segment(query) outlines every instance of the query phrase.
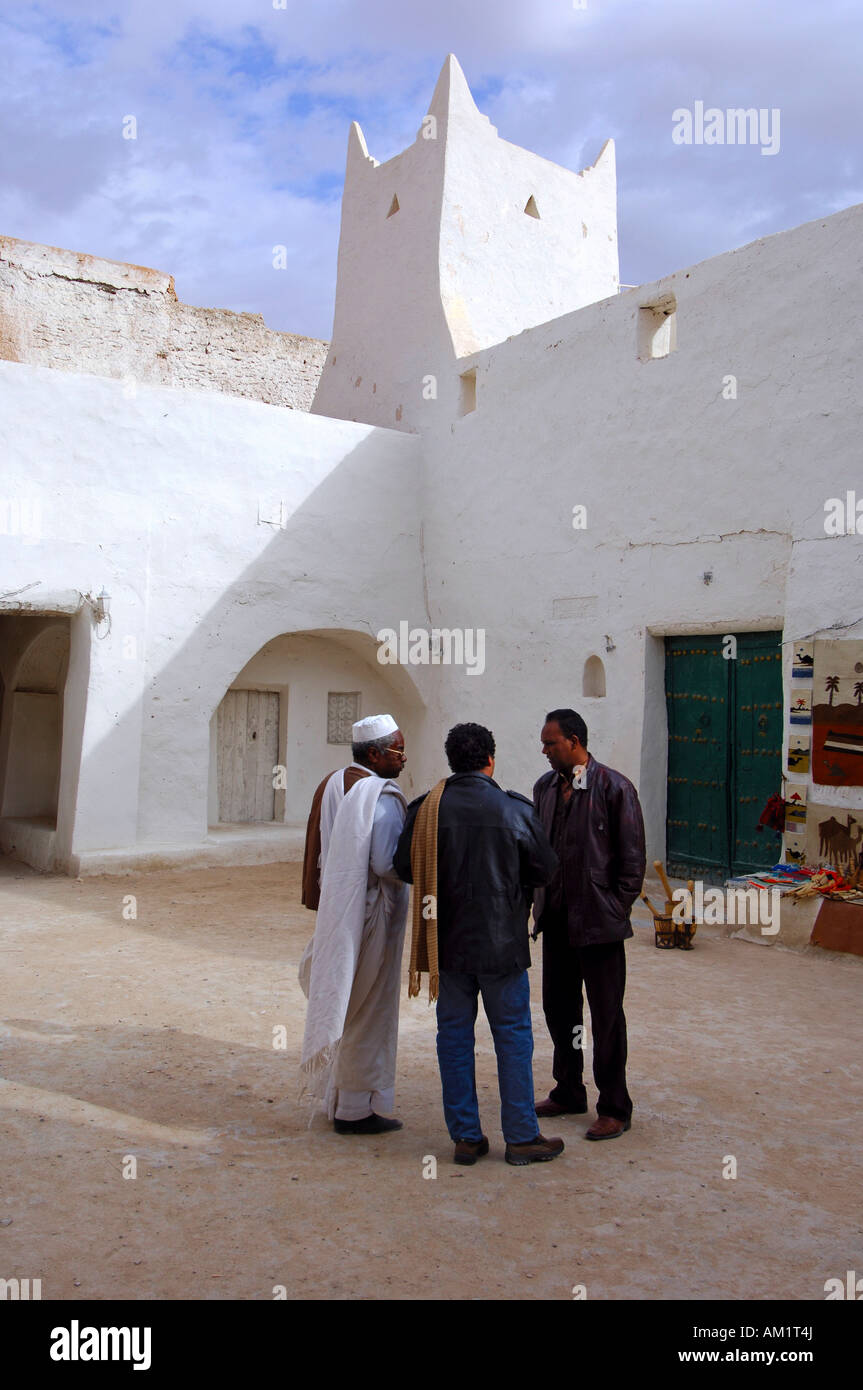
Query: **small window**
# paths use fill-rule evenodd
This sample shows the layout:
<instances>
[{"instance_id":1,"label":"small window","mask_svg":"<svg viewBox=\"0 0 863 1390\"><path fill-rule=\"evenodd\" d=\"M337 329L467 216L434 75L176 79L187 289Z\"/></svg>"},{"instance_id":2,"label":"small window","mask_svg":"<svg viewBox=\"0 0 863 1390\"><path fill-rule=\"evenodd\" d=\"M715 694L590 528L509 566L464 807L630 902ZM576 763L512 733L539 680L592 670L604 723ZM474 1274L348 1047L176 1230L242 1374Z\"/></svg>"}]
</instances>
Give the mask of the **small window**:
<instances>
[{"instance_id":1,"label":"small window","mask_svg":"<svg viewBox=\"0 0 863 1390\"><path fill-rule=\"evenodd\" d=\"M672 294L667 294L652 304L641 306L638 312L638 355L640 360L647 361L664 357L677 349L677 306L676 297Z\"/></svg>"},{"instance_id":2,"label":"small window","mask_svg":"<svg viewBox=\"0 0 863 1390\"><path fill-rule=\"evenodd\" d=\"M538 210L534 195L531 195L528 200L524 208L524 213L538 220L540 219L540 214Z\"/></svg>"},{"instance_id":3,"label":"small window","mask_svg":"<svg viewBox=\"0 0 863 1390\"><path fill-rule=\"evenodd\" d=\"M352 726L359 718L361 692L329 692L327 711L327 744L349 745L352 741Z\"/></svg>"},{"instance_id":4,"label":"small window","mask_svg":"<svg viewBox=\"0 0 863 1390\"><path fill-rule=\"evenodd\" d=\"M476 410L476 369L471 369L461 375L460 380L461 385L460 406L460 413L463 416Z\"/></svg>"},{"instance_id":5,"label":"small window","mask_svg":"<svg viewBox=\"0 0 863 1390\"><path fill-rule=\"evenodd\" d=\"M400 209L399 201L396 195L394 195L387 215L387 219L397 213Z\"/></svg>"}]
</instances>

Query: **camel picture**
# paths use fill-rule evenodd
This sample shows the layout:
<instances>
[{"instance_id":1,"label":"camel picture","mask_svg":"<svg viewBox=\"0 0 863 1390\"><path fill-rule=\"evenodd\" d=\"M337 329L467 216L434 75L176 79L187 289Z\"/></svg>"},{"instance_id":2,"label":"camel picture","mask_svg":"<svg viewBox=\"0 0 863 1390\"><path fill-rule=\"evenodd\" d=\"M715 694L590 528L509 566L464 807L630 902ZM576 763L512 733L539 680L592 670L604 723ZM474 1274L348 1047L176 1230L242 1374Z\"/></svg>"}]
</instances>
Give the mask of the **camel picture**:
<instances>
[{"instance_id":1,"label":"camel picture","mask_svg":"<svg viewBox=\"0 0 863 1390\"><path fill-rule=\"evenodd\" d=\"M863 819L846 812L843 819L837 818L836 808L813 806L807 858L809 863L828 863L844 873L852 870L856 864L861 841L863 841ZM814 849L817 837L817 855Z\"/></svg>"},{"instance_id":2,"label":"camel picture","mask_svg":"<svg viewBox=\"0 0 863 1390\"><path fill-rule=\"evenodd\" d=\"M813 643L796 643L794 650L791 673L792 681L812 681L814 660L813 655Z\"/></svg>"},{"instance_id":3,"label":"camel picture","mask_svg":"<svg viewBox=\"0 0 863 1390\"><path fill-rule=\"evenodd\" d=\"M810 734L791 732L789 736L787 759L787 771L795 773L808 773L810 762Z\"/></svg>"}]
</instances>

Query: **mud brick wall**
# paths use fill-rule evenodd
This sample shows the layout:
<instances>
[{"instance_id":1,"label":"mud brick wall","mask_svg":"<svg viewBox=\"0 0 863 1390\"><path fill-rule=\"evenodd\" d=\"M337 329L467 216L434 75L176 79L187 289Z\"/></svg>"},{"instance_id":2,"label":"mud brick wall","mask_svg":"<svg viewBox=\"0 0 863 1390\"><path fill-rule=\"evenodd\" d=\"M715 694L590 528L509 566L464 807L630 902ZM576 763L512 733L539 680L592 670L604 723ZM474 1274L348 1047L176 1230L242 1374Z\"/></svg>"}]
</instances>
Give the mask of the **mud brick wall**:
<instances>
[{"instance_id":1,"label":"mud brick wall","mask_svg":"<svg viewBox=\"0 0 863 1390\"><path fill-rule=\"evenodd\" d=\"M160 271L10 238L0 238L0 359L61 370L129 380L131 390L136 383L216 391L308 412L327 353L327 342L268 329L262 316L187 305L177 300L173 277Z\"/></svg>"}]
</instances>

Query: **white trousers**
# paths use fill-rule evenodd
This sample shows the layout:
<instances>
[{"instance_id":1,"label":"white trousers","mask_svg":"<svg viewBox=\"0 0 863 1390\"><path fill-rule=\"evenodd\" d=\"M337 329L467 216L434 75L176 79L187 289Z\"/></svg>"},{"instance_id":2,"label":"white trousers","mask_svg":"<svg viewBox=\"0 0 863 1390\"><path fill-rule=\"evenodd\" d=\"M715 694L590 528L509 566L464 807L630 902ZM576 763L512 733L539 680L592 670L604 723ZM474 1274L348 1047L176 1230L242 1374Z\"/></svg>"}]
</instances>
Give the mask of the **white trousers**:
<instances>
[{"instance_id":1,"label":"white trousers","mask_svg":"<svg viewBox=\"0 0 863 1390\"><path fill-rule=\"evenodd\" d=\"M363 1119L374 1113L388 1115L394 1110L394 1096L395 1086L382 1091L364 1092L348 1091L338 1088L335 1110L335 1118L348 1121L355 1121Z\"/></svg>"}]
</instances>

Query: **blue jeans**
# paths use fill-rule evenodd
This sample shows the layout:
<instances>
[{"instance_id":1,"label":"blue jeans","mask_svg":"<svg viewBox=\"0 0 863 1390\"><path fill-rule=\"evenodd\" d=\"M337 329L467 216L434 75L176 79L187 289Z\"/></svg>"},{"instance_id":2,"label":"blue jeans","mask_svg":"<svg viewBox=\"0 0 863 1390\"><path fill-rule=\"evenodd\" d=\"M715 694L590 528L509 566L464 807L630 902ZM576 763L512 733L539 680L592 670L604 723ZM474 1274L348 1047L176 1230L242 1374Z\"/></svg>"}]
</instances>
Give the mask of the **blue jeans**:
<instances>
[{"instance_id":1,"label":"blue jeans","mask_svg":"<svg viewBox=\"0 0 863 1390\"><path fill-rule=\"evenodd\" d=\"M494 1039L501 1104L501 1126L506 1143L529 1143L538 1136L532 1069L533 1041L528 973L526 969L504 974L470 974L440 970L437 1009L437 1046L446 1123L452 1141L476 1142L482 1137L475 1081L475 1027L478 993L482 994L483 1004Z\"/></svg>"}]
</instances>

